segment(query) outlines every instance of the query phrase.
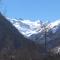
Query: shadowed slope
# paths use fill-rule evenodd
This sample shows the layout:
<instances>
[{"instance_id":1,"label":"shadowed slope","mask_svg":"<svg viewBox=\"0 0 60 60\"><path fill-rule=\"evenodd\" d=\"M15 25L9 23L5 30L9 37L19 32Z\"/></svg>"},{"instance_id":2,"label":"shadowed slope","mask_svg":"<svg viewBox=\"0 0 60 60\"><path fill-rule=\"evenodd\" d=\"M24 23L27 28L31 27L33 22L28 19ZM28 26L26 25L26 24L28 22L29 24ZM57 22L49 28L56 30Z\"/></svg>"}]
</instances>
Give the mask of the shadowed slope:
<instances>
[{"instance_id":1,"label":"shadowed slope","mask_svg":"<svg viewBox=\"0 0 60 60\"><path fill-rule=\"evenodd\" d=\"M3 16L2 16L0 12L0 60L39 60L43 59L41 55L40 57L40 52L43 51L39 48L43 48L41 47L30 40L27 39L21 34L19 32L7 19Z\"/></svg>"}]
</instances>

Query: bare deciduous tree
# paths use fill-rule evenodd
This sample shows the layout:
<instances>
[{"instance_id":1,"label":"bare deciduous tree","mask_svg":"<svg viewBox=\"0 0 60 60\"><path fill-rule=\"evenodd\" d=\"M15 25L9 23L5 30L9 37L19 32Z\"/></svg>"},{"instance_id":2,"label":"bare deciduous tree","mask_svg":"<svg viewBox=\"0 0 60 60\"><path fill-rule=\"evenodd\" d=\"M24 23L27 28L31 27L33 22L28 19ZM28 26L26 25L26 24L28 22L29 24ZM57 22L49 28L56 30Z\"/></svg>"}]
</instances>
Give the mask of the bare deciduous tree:
<instances>
[{"instance_id":1,"label":"bare deciduous tree","mask_svg":"<svg viewBox=\"0 0 60 60\"><path fill-rule=\"evenodd\" d=\"M47 48L48 50L47 43L47 37L48 27L48 23L50 22L43 23L41 20L41 23L43 30L45 42L45 52L47 55Z\"/></svg>"}]
</instances>

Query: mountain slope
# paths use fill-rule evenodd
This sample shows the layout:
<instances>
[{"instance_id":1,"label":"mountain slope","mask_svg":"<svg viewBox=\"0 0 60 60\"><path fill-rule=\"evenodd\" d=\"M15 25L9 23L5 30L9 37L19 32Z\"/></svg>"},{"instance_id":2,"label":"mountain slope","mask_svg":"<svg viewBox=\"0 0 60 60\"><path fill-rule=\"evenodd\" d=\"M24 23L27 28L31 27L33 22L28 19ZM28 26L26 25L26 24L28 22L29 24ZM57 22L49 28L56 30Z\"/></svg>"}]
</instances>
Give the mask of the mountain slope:
<instances>
[{"instance_id":1,"label":"mountain slope","mask_svg":"<svg viewBox=\"0 0 60 60\"><path fill-rule=\"evenodd\" d=\"M59 24L60 24L60 20L56 20L56 21L50 23L46 22L43 22L39 20L34 21L30 20L26 20L19 18L21 19L13 19L7 18L19 31L24 35L27 37L31 36L33 34L37 34L41 32L44 28L44 26L45 24L49 31L50 29L54 32L52 33L55 33L57 29Z\"/></svg>"},{"instance_id":2,"label":"mountain slope","mask_svg":"<svg viewBox=\"0 0 60 60\"><path fill-rule=\"evenodd\" d=\"M9 21L3 16L2 16L0 12L0 60L42 60L44 58L41 54L41 53L43 49L40 45L34 43L33 41L29 40L22 35Z\"/></svg>"},{"instance_id":3,"label":"mountain slope","mask_svg":"<svg viewBox=\"0 0 60 60\"><path fill-rule=\"evenodd\" d=\"M25 36L27 36L27 38L28 38L36 42L36 43L43 44L44 46L45 42L45 34L44 27L45 23L40 21L39 20L34 22L34 21L29 20L25 20L21 19L23 20L10 19L14 26ZM47 30L46 35L47 47L52 48L60 45L59 42L60 44L60 20L56 20L56 21L49 23L46 25Z\"/></svg>"},{"instance_id":4,"label":"mountain slope","mask_svg":"<svg viewBox=\"0 0 60 60\"><path fill-rule=\"evenodd\" d=\"M33 34L36 34L40 32L41 30L41 23L40 25L41 22L39 20L34 22L35 21L27 20L22 20L10 19L8 17L8 19L20 32L24 35L28 37Z\"/></svg>"}]
</instances>

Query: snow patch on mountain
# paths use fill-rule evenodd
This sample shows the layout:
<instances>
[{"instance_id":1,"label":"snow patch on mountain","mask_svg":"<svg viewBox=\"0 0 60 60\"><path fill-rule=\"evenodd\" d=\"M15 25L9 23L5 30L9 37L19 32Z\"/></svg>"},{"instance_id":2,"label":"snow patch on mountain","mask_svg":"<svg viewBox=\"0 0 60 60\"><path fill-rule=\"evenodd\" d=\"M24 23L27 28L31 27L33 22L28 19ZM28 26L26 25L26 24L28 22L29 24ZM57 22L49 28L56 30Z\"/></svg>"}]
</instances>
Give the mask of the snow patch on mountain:
<instances>
[{"instance_id":1,"label":"snow patch on mountain","mask_svg":"<svg viewBox=\"0 0 60 60\"><path fill-rule=\"evenodd\" d=\"M35 21L29 20L22 20L10 19L8 18L13 25L24 35L27 36L29 36L33 34L37 34L37 33L41 32L42 28L41 30L41 26L40 22L41 24L40 20Z\"/></svg>"},{"instance_id":2,"label":"snow patch on mountain","mask_svg":"<svg viewBox=\"0 0 60 60\"><path fill-rule=\"evenodd\" d=\"M49 25L50 27L48 28L52 29L52 32L55 33L59 27L58 27L60 24L60 18L59 20L55 20L55 21L50 23Z\"/></svg>"},{"instance_id":3,"label":"snow patch on mountain","mask_svg":"<svg viewBox=\"0 0 60 60\"><path fill-rule=\"evenodd\" d=\"M43 30L42 24L43 26L44 23L43 21L41 25L41 21L39 20L34 21L30 20L22 20L12 19L8 18L13 25L24 35L28 37L32 35L33 34L37 34ZM52 29L53 33L55 33L58 28L59 23L60 25L60 20L57 20L48 24L47 25L48 30L51 29Z\"/></svg>"},{"instance_id":4,"label":"snow patch on mountain","mask_svg":"<svg viewBox=\"0 0 60 60\"><path fill-rule=\"evenodd\" d=\"M51 23L49 24L51 24L51 28L54 28L52 27L56 26L60 24L60 20L57 20Z\"/></svg>"}]
</instances>

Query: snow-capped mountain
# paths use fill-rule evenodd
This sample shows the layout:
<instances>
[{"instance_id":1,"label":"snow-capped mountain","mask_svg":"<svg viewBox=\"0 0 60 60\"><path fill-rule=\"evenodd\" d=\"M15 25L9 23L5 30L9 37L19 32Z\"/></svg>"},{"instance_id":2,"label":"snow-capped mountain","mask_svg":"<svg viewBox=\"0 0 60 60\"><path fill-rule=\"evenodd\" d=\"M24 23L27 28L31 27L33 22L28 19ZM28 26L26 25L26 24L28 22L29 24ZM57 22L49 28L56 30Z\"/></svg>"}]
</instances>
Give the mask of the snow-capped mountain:
<instances>
[{"instance_id":1,"label":"snow-capped mountain","mask_svg":"<svg viewBox=\"0 0 60 60\"><path fill-rule=\"evenodd\" d=\"M59 24L60 24L60 20L57 20L53 22L49 23L48 22L46 23L42 22L39 20L34 21L30 20L26 20L20 19L21 20L17 19L12 19L8 18L8 21L9 19L11 23L24 35L28 37L32 35L37 34L41 32L46 28L48 32L50 29L51 29L54 34L58 28ZM45 27L45 25L46 25L46 26Z\"/></svg>"},{"instance_id":2,"label":"snow-capped mountain","mask_svg":"<svg viewBox=\"0 0 60 60\"><path fill-rule=\"evenodd\" d=\"M55 20L57 21L52 22L49 24L47 25L51 27L48 28L52 29L53 33L55 33L58 28L58 27L60 24L60 20Z\"/></svg>"},{"instance_id":3,"label":"snow-capped mountain","mask_svg":"<svg viewBox=\"0 0 60 60\"><path fill-rule=\"evenodd\" d=\"M60 31L60 20L57 20L58 21L53 22L46 25L46 27L44 27L44 29L43 28L41 32L39 32L38 34L34 34L29 37L31 39L35 41L42 44L42 43L45 43L45 37L46 37L47 40L47 42L51 41L51 40L54 40L55 38L59 38L60 35L59 35L60 34L59 31ZM45 34L47 35L45 36ZM56 35L57 34L57 35ZM59 35L59 36L58 36Z\"/></svg>"},{"instance_id":4,"label":"snow-capped mountain","mask_svg":"<svg viewBox=\"0 0 60 60\"><path fill-rule=\"evenodd\" d=\"M56 20L56 21L50 23L46 23L39 21L41 20L34 21L28 20L24 20L10 19L8 18L11 23L24 35L30 39L34 41L36 41L36 43L43 44L44 47L45 39L45 30L46 28L46 32L47 46L48 48L52 48L57 46L60 46L60 20ZM60 47L59 47L59 48L60 48Z\"/></svg>"},{"instance_id":5,"label":"snow-capped mountain","mask_svg":"<svg viewBox=\"0 0 60 60\"><path fill-rule=\"evenodd\" d=\"M39 20L35 21L27 20L22 20L10 19L8 18L13 25L24 35L28 37L32 35L32 34L36 34L40 32L41 32L42 28L41 30L42 26L41 28L41 22Z\"/></svg>"}]
</instances>

